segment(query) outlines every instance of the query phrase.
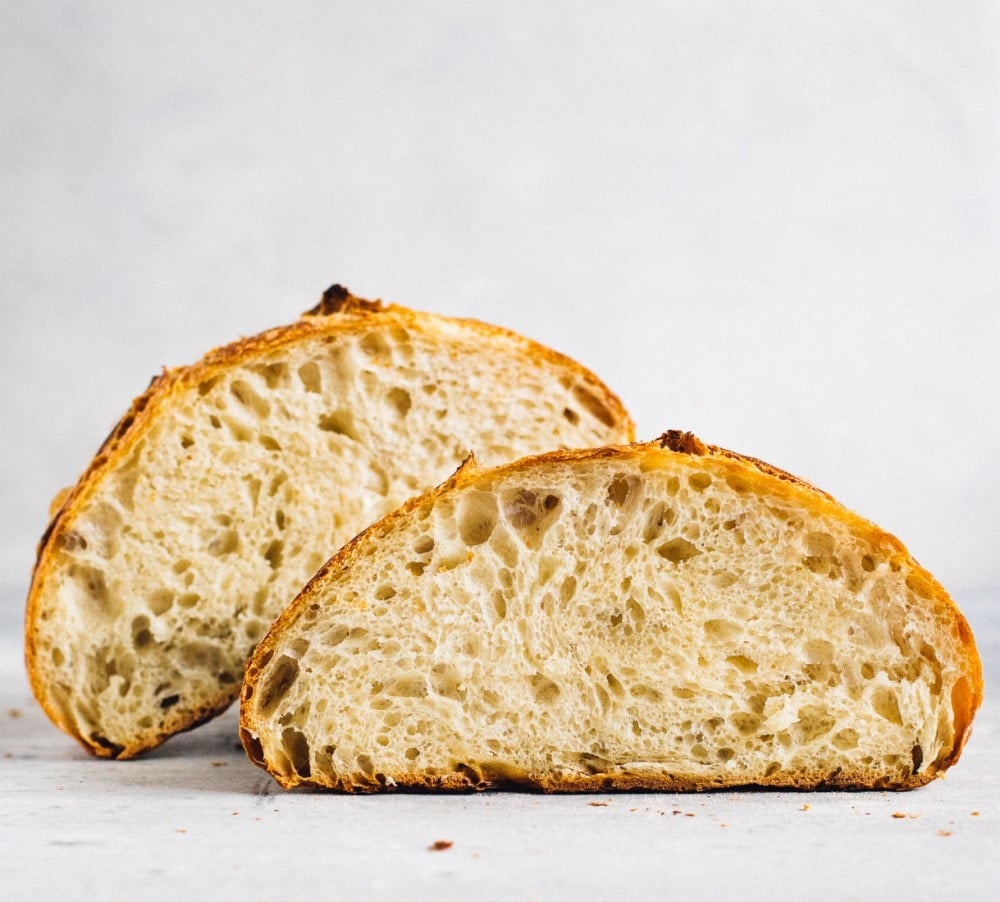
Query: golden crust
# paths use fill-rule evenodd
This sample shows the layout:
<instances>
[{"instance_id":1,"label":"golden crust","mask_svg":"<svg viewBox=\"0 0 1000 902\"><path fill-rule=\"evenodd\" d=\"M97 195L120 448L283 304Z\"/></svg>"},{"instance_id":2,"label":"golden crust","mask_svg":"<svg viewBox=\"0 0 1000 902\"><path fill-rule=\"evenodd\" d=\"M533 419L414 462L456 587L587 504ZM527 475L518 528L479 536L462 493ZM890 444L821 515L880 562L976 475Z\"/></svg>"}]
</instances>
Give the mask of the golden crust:
<instances>
[{"instance_id":1,"label":"golden crust","mask_svg":"<svg viewBox=\"0 0 1000 902\"><path fill-rule=\"evenodd\" d=\"M375 327L399 326L423 333L457 325L489 339L499 339L514 344L530 361L544 361L565 370L568 378L582 381L629 436L634 436L634 424L619 398L594 374L569 357L510 330L469 318L446 317L356 297L339 284L327 289L319 303L294 322L212 350L193 365L169 369L154 377L111 431L74 487L62 491L53 502L49 523L38 543L25 614L25 663L33 693L46 714L58 727L76 738L86 750L98 756L126 759L157 746L174 733L191 729L225 710L236 697L236 691L218 703L168 721L161 732L152 732L127 747L92 741L75 733L51 699L37 663L37 623L42 614L44 588L54 566L52 550L104 478L118 466L149 431L158 416L186 390L207 381L229 368L312 337L349 334Z\"/></svg>"},{"instance_id":2,"label":"golden crust","mask_svg":"<svg viewBox=\"0 0 1000 902\"><path fill-rule=\"evenodd\" d=\"M908 584L951 623L962 647L969 679L960 679L953 695L955 742L950 752L902 782L884 783L865 771L800 774L790 788L787 775L749 785L802 789L912 789L930 782L958 760L983 697L982 665L969 624L941 584L911 557L900 541L802 479L758 459L706 444L689 432L670 430L654 442L576 450L561 450L522 459L481 471L471 457L446 481L432 491L412 499L357 536L324 565L274 623L249 660L241 696L240 733L247 755L286 788L302 785L356 792L371 792L389 789L468 790L509 787L535 788L547 792L605 791L609 790L702 791L748 784L705 779L696 775L603 774L590 776L516 773L505 767L504 773L455 773L436 776L407 774L387 775L381 782L364 774L345 775L338 783L283 774L269 768L254 734L249 701L253 695L256 679L273 654L281 635L315 599L328 573L349 568L363 559L367 548L379 541L413 511L432 504L455 487L473 483L483 476L527 475L554 462L640 457L645 468L654 469L660 461L682 462L687 457L709 460L726 475L743 482L749 489L801 505L809 512L841 521L860 537L888 553L890 562L908 571Z\"/></svg>"}]
</instances>

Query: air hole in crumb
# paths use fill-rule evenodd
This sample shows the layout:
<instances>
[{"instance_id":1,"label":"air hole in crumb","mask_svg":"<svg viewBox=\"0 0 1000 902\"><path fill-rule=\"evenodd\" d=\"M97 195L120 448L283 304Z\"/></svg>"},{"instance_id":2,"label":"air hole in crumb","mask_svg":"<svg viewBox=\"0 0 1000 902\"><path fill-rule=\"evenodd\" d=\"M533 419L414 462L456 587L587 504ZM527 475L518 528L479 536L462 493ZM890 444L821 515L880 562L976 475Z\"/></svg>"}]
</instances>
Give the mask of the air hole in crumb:
<instances>
[{"instance_id":1,"label":"air hole in crumb","mask_svg":"<svg viewBox=\"0 0 1000 902\"><path fill-rule=\"evenodd\" d=\"M135 648L140 650L149 646L153 642L153 637L149 628L150 624L149 618L143 615L134 618L131 625L132 643Z\"/></svg>"},{"instance_id":2,"label":"air hole in crumb","mask_svg":"<svg viewBox=\"0 0 1000 902\"><path fill-rule=\"evenodd\" d=\"M255 368L255 372L263 377L268 388L274 389L288 380L288 365L282 362L277 363L267 364Z\"/></svg>"},{"instance_id":3,"label":"air hole in crumb","mask_svg":"<svg viewBox=\"0 0 1000 902\"><path fill-rule=\"evenodd\" d=\"M568 407L563 409L563 416L570 424L575 425L579 422L579 414L575 411Z\"/></svg>"},{"instance_id":4,"label":"air hole in crumb","mask_svg":"<svg viewBox=\"0 0 1000 902\"><path fill-rule=\"evenodd\" d=\"M407 760L412 761L416 760L419 757L420 753L419 749L412 747L408 747L404 754Z\"/></svg>"},{"instance_id":5,"label":"air hole in crumb","mask_svg":"<svg viewBox=\"0 0 1000 902\"><path fill-rule=\"evenodd\" d=\"M434 538L428 535L426 535L419 538L414 544L413 549L416 554L426 554L432 551L435 546Z\"/></svg>"},{"instance_id":6,"label":"air hole in crumb","mask_svg":"<svg viewBox=\"0 0 1000 902\"><path fill-rule=\"evenodd\" d=\"M388 358L391 354L391 348L385 336L377 332L369 332L362 337L360 343L360 347L363 353L369 357L382 358ZM388 359L383 362L390 363Z\"/></svg>"},{"instance_id":7,"label":"air hole in crumb","mask_svg":"<svg viewBox=\"0 0 1000 902\"><path fill-rule=\"evenodd\" d=\"M312 361L298 367L297 374L300 381L307 392L318 393L322 392L322 374L319 366L316 362Z\"/></svg>"},{"instance_id":8,"label":"air hole in crumb","mask_svg":"<svg viewBox=\"0 0 1000 902\"><path fill-rule=\"evenodd\" d=\"M496 526L499 514L496 497L487 492L470 492L460 500L457 517L460 537L467 546L476 546L488 541Z\"/></svg>"},{"instance_id":9,"label":"air hole in crumb","mask_svg":"<svg viewBox=\"0 0 1000 902\"><path fill-rule=\"evenodd\" d=\"M696 491L701 492L711 485L713 479L709 474L700 472L691 474L688 478L689 485Z\"/></svg>"},{"instance_id":10,"label":"air hole in crumb","mask_svg":"<svg viewBox=\"0 0 1000 902\"><path fill-rule=\"evenodd\" d=\"M198 386L199 395L204 396L210 392L220 380L221 376L216 376L201 382Z\"/></svg>"},{"instance_id":11,"label":"air hole in crumb","mask_svg":"<svg viewBox=\"0 0 1000 902\"><path fill-rule=\"evenodd\" d=\"M841 750L850 750L858 747L859 735L855 730L849 728L840 731L833 735L831 739L832 744L837 748Z\"/></svg>"},{"instance_id":12,"label":"air hole in crumb","mask_svg":"<svg viewBox=\"0 0 1000 902\"><path fill-rule=\"evenodd\" d=\"M180 442L182 449L188 449L194 445L194 439L187 435L181 436Z\"/></svg>"},{"instance_id":13,"label":"air hole in crumb","mask_svg":"<svg viewBox=\"0 0 1000 902\"><path fill-rule=\"evenodd\" d=\"M235 530L226 530L209 541L206 548L207 552L212 555L218 557L232 553L238 550L239 546L239 537Z\"/></svg>"},{"instance_id":14,"label":"air hole in crumb","mask_svg":"<svg viewBox=\"0 0 1000 902\"><path fill-rule=\"evenodd\" d=\"M62 665L65 661L65 656L61 649L55 646L51 651L51 657L54 665L58 667Z\"/></svg>"},{"instance_id":15,"label":"air hole in crumb","mask_svg":"<svg viewBox=\"0 0 1000 902\"><path fill-rule=\"evenodd\" d=\"M390 585L382 585L376 590L375 595L376 599L382 601L388 600L394 597L397 593L395 588Z\"/></svg>"},{"instance_id":16,"label":"air hole in crumb","mask_svg":"<svg viewBox=\"0 0 1000 902\"><path fill-rule=\"evenodd\" d=\"M147 605L151 612L156 616L160 616L168 611L172 606L175 598L174 593L169 590L161 589L153 592L147 599Z\"/></svg>"},{"instance_id":17,"label":"air hole in crumb","mask_svg":"<svg viewBox=\"0 0 1000 902\"><path fill-rule=\"evenodd\" d=\"M640 483L638 476L618 474L608 486L607 495L609 502L619 508L625 507L630 501L635 499Z\"/></svg>"},{"instance_id":18,"label":"air hole in crumb","mask_svg":"<svg viewBox=\"0 0 1000 902\"><path fill-rule=\"evenodd\" d=\"M310 763L310 750L309 745L303 733L289 726L282 731L282 745L294 771L300 777L309 777L311 772Z\"/></svg>"},{"instance_id":19,"label":"air hole in crumb","mask_svg":"<svg viewBox=\"0 0 1000 902\"><path fill-rule=\"evenodd\" d=\"M747 674L757 673L758 665L756 661L744 655L731 655L726 658L726 662L733 666L742 673Z\"/></svg>"},{"instance_id":20,"label":"air hole in crumb","mask_svg":"<svg viewBox=\"0 0 1000 902\"><path fill-rule=\"evenodd\" d=\"M276 570L281 567L283 560L283 554L284 542L276 538L270 542L263 551L263 556L268 562L272 570Z\"/></svg>"},{"instance_id":21,"label":"air hole in crumb","mask_svg":"<svg viewBox=\"0 0 1000 902\"><path fill-rule=\"evenodd\" d=\"M875 690L872 696L872 706L876 713L891 723L898 725L903 725L898 703L898 698L892 690L883 687Z\"/></svg>"},{"instance_id":22,"label":"air hole in crumb","mask_svg":"<svg viewBox=\"0 0 1000 902\"><path fill-rule=\"evenodd\" d=\"M263 684L257 697L257 710L266 717L272 713L291 688L299 674L299 664L295 659L283 654L267 671Z\"/></svg>"},{"instance_id":23,"label":"air hole in crumb","mask_svg":"<svg viewBox=\"0 0 1000 902\"><path fill-rule=\"evenodd\" d=\"M744 736L749 736L755 734L762 724L761 716L746 712L738 712L729 717L730 721L737 731Z\"/></svg>"},{"instance_id":24,"label":"air hole in crumb","mask_svg":"<svg viewBox=\"0 0 1000 902\"><path fill-rule=\"evenodd\" d=\"M606 676L606 681L611 692L618 697L623 697L625 694L625 690L623 685L614 674L608 673Z\"/></svg>"},{"instance_id":25,"label":"air hole in crumb","mask_svg":"<svg viewBox=\"0 0 1000 902\"><path fill-rule=\"evenodd\" d=\"M674 563L679 563L687 561L701 554L701 549L693 543L683 538L678 537L668 541L656 549L657 553L662 557L667 560Z\"/></svg>"},{"instance_id":26,"label":"air hole in crumb","mask_svg":"<svg viewBox=\"0 0 1000 902\"><path fill-rule=\"evenodd\" d=\"M386 694L394 697L415 698L427 697L428 691L425 679L422 674L412 674L397 678L388 684L386 688Z\"/></svg>"},{"instance_id":27,"label":"air hole in crumb","mask_svg":"<svg viewBox=\"0 0 1000 902\"><path fill-rule=\"evenodd\" d=\"M405 389L398 387L394 387L387 393L387 400L390 406L399 418L403 418L407 415L412 405L412 400L410 394Z\"/></svg>"},{"instance_id":28,"label":"air hole in crumb","mask_svg":"<svg viewBox=\"0 0 1000 902\"><path fill-rule=\"evenodd\" d=\"M639 683L630 687L629 691L631 696L635 698L647 700L653 702L661 702L663 697L660 691L646 684Z\"/></svg>"},{"instance_id":29,"label":"air hole in crumb","mask_svg":"<svg viewBox=\"0 0 1000 902\"><path fill-rule=\"evenodd\" d=\"M560 693L560 688L555 682L541 674L535 674L531 679L531 684L533 693L537 701L546 704L554 702L558 697Z\"/></svg>"},{"instance_id":30,"label":"air hole in crumb","mask_svg":"<svg viewBox=\"0 0 1000 902\"><path fill-rule=\"evenodd\" d=\"M320 416L318 423L319 428L324 431L345 436L356 441L359 439L353 416L348 410L337 410Z\"/></svg>"},{"instance_id":31,"label":"air hole in crumb","mask_svg":"<svg viewBox=\"0 0 1000 902\"><path fill-rule=\"evenodd\" d=\"M235 380L230 387L231 394L244 406L248 408L257 418L264 419L268 417L270 410L270 406L266 400L258 394L250 384L243 380Z\"/></svg>"}]
</instances>

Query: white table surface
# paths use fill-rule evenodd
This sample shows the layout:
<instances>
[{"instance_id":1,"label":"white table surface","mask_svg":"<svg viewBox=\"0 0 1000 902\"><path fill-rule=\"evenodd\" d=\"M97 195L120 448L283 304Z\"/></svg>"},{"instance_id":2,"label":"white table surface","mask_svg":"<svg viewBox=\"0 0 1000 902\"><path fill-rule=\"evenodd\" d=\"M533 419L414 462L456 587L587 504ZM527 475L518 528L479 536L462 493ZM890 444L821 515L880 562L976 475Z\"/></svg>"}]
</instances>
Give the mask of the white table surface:
<instances>
[{"instance_id":1,"label":"white table surface","mask_svg":"<svg viewBox=\"0 0 1000 902\"><path fill-rule=\"evenodd\" d=\"M0 898L10 899L516 898L700 898L987 899L1000 899L1000 705L990 690L1000 677L1000 593L999 589L957 599L973 625L986 669L987 696L965 754L946 779L909 793L844 793L724 792L688 795L658 794L543 795L509 791L449 796L415 795L350 796L283 790L244 757L237 743L234 711L134 762L93 760L50 724L30 696L24 673L17 623L7 622L0 636ZM441 852L430 849L440 839L453 844Z\"/></svg>"}]
</instances>

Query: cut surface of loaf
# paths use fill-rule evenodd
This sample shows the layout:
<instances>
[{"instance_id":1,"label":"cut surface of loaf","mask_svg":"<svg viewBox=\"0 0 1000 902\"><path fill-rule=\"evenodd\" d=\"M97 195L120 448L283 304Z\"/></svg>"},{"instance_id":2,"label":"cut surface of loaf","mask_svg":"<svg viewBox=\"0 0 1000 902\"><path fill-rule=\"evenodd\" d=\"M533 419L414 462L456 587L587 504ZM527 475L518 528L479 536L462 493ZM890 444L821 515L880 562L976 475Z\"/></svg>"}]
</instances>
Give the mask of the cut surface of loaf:
<instances>
[{"instance_id":1,"label":"cut surface of loaf","mask_svg":"<svg viewBox=\"0 0 1000 902\"><path fill-rule=\"evenodd\" d=\"M968 625L940 585L893 538L797 478L755 460L705 445L689 434L667 433L659 443L543 455L490 470L467 465L439 489L409 502L345 546L311 581L261 642L248 665L241 703L241 735L248 754L286 787L304 784L358 792L395 788L476 789L514 785L551 791L621 789L697 790L727 786L909 788L925 783L956 762L982 694L981 666Z\"/></svg>"},{"instance_id":2,"label":"cut surface of loaf","mask_svg":"<svg viewBox=\"0 0 1000 902\"><path fill-rule=\"evenodd\" d=\"M632 423L620 403L596 377L571 360L516 334L473 321L453 319L362 300L335 286L318 306L297 322L212 352L192 367L166 371L132 406L73 490L61 501L41 545L28 601L25 653L33 690L52 720L99 756L127 758L223 710L238 694L246 657L275 617L323 562L351 537L410 497L441 482L471 451L495 463L555 448L632 440Z\"/></svg>"}]
</instances>

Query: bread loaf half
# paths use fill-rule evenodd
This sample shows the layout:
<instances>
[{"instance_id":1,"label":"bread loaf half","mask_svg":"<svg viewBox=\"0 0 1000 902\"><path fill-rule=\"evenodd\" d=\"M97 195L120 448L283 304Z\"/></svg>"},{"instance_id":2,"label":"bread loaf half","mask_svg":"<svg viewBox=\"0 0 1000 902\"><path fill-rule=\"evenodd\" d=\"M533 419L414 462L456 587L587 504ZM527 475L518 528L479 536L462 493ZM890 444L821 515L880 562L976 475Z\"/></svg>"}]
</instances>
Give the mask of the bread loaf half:
<instances>
[{"instance_id":1,"label":"bread loaf half","mask_svg":"<svg viewBox=\"0 0 1000 902\"><path fill-rule=\"evenodd\" d=\"M249 755L285 786L305 784L358 792L405 787L466 790L511 785L554 790L652 789L695 790L726 786L911 788L933 779L957 760L982 694L981 666L968 625L940 585L911 558L899 542L807 484L764 463L703 444L689 434L667 433L659 443L549 454L482 471L470 463L439 489L409 502L356 538L323 567L260 643L247 669L241 704L241 736Z\"/></svg>"},{"instance_id":2,"label":"bread loaf half","mask_svg":"<svg viewBox=\"0 0 1000 902\"><path fill-rule=\"evenodd\" d=\"M128 758L223 710L238 694L246 657L275 617L323 562L351 537L410 497L439 483L472 451L494 464L553 448L632 440L632 423L620 403L596 377L564 356L500 328L360 300L336 285L318 306L295 323L212 352L194 366L165 372L137 399L57 511L40 545L27 609L26 656L33 691L53 721L99 756Z\"/></svg>"}]
</instances>

